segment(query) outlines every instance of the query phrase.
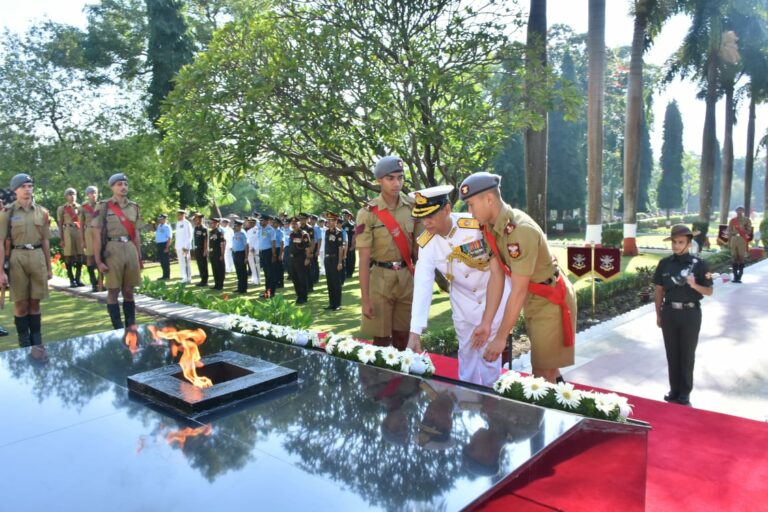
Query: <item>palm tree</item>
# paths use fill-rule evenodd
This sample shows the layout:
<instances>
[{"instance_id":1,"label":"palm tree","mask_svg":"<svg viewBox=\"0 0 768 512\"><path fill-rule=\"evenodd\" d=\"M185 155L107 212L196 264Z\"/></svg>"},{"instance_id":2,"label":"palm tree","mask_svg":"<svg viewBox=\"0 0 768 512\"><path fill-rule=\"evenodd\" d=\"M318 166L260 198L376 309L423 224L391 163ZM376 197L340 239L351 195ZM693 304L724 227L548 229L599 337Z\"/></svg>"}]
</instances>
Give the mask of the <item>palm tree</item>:
<instances>
[{"instance_id":1,"label":"palm tree","mask_svg":"<svg viewBox=\"0 0 768 512\"><path fill-rule=\"evenodd\" d=\"M602 187L603 119L605 68L605 0L589 0L588 37L587 41L588 61L588 134L587 138L588 170L588 203L586 243L601 243L602 204L601 199Z\"/></svg>"},{"instance_id":2,"label":"palm tree","mask_svg":"<svg viewBox=\"0 0 768 512\"><path fill-rule=\"evenodd\" d=\"M721 42L719 78L721 87L725 94L725 125L722 155L722 174L720 200L720 223L724 225L727 221L730 205L734 158L733 145L733 127L735 120L734 90L739 70L737 63L739 59L736 43L738 38L734 32L730 31L724 34Z\"/></svg>"},{"instance_id":3,"label":"palm tree","mask_svg":"<svg viewBox=\"0 0 768 512\"><path fill-rule=\"evenodd\" d=\"M529 102L529 108L543 118L543 125L536 128L530 127L525 130L525 156L524 160L526 184L526 199L528 213L546 233L547 209L546 202L547 184L547 113L544 106ZM527 30L526 53L527 88L536 87L544 76L547 63L546 44L547 21L546 14L546 0L531 0Z\"/></svg>"}]
</instances>

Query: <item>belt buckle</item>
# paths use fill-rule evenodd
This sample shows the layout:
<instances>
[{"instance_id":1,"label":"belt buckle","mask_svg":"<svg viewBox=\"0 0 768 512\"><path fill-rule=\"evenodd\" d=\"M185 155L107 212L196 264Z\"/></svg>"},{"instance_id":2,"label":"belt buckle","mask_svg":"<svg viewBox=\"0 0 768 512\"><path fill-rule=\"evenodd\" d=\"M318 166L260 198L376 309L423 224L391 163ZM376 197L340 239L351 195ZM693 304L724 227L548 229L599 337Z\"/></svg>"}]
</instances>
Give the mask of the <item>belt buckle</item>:
<instances>
[{"instance_id":1,"label":"belt buckle","mask_svg":"<svg viewBox=\"0 0 768 512\"><path fill-rule=\"evenodd\" d=\"M23 244L23 247L28 250L33 250L34 248L33 244L30 244L26 243L28 244Z\"/></svg>"},{"instance_id":2,"label":"belt buckle","mask_svg":"<svg viewBox=\"0 0 768 512\"><path fill-rule=\"evenodd\" d=\"M684 308L684 303L678 302L670 302L672 309L681 310Z\"/></svg>"},{"instance_id":3,"label":"belt buckle","mask_svg":"<svg viewBox=\"0 0 768 512\"><path fill-rule=\"evenodd\" d=\"M127 236L121 236L120 239L121 242L127 242L129 241L129 237Z\"/></svg>"},{"instance_id":4,"label":"belt buckle","mask_svg":"<svg viewBox=\"0 0 768 512\"><path fill-rule=\"evenodd\" d=\"M394 270L400 270L402 267L402 263L400 262L392 262L391 267Z\"/></svg>"}]
</instances>

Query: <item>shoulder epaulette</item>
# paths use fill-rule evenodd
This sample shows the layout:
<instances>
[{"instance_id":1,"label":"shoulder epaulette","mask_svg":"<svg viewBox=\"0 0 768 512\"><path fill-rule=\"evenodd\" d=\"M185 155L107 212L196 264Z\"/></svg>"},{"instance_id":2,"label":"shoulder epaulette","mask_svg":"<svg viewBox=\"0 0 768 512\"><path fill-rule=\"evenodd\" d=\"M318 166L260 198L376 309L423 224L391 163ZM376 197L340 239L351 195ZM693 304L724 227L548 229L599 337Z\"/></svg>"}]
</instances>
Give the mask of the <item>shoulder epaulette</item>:
<instances>
[{"instance_id":1,"label":"shoulder epaulette","mask_svg":"<svg viewBox=\"0 0 768 512\"><path fill-rule=\"evenodd\" d=\"M428 242L432 239L434 235L431 233L425 230L417 239L417 244L422 248L426 246Z\"/></svg>"},{"instance_id":2,"label":"shoulder epaulette","mask_svg":"<svg viewBox=\"0 0 768 512\"><path fill-rule=\"evenodd\" d=\"M474 218L459 218L457 222L458 227L466 229L480 229L480 225L478 220Z\"/></svg>"}]
</instances>

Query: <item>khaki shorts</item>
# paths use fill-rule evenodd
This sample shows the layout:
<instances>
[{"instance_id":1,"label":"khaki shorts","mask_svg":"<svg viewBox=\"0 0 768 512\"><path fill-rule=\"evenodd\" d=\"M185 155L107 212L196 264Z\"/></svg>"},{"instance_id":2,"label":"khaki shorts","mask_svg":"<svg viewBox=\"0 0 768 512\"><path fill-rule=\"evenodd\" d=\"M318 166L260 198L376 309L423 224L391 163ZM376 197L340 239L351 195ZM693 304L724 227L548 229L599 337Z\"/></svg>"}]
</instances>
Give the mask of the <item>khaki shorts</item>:
<instances>
[{"instance_id":1,"label":"khaki shorts","mask_svg":"<svg viewBox=\"0 0 768 512\"><path fill-rule=\"evenodd\" d=\"M141 275L137 250L133 242L108 241L107 248L106 264L109 268L105 275L106 289L120 289L139 286Z\"/></svg>"},{"instance_id":2,"label":"khaki shorts","mask_svg":"<svg viewBox=\"0 0 768 512\"><path fill-rule=\"evenodd\" d=\"M93 247L93 236L94 228L86 227L84 234L84 240L83 253L88 256L93 256L92 245Z\"/></svg>"},{"instance_id":3,"label":"khaki shorts","mask_svg":"<svg viewBox=\"0 0 768 512\"><path fill-rule=\"evenodd\" d=\"M80 232L78 228L73 226L64 226L62 229L62 234L64 242L63 255L65 257L79 256L84 254L82 241L80 237Z\"/></svg>"},{"instance_id":4,"label":"khaki shorts","mask_svg":"<svg viewBox=\"0 0 768 512\"><path fill-rule=\"evenodd\" d=\"M550 302L545 298L529 294L524 310L527 331L531 342L531 362L533 368L543 370L560 368L573 365L575 357L574 346L568 347L564 346L563 339L562 317L560 306ZM572 284L566 279L568 290L566 301L570 310L574 333L576 332L577 310L575 293Z\"/></svg>"},{"instance_id":5,"label":"khaki shorts","mask_svg":"<svg viewBox=\"0 0 768 512\"><path fill-rule=\"evenodd\" d=\"M45 299L49 296L47 267L43 250L40 248L35 250L13 249L10 258L10 288L12 301L19 301L31 299L38 300Z\"/></svg>"},{"instance_id":6,"label":"khaki shorts","mask_svg":"<svg viewBox=\"0 0 768 512\"><path fill-rule=\"evenodd\" d=\"M371 268L369 292L375 318L369 319L362 314L362 324L361 329L364 335L370 337L388 337L392 335L392 331L408 332L410 330L411 310L413 295L413 277L407 268L395 270L375 266Z\"/></svg>"},{"instance_id":7,"label":"khaki shorts","mask_svg":"<svg viewBox=\"0 0 768 512\"><path fill-rule=\"evenodd\" d=\"M735 258L742 260L746 257L747 253L747 245L743 238L740 235L736 234L729 240L729 244L731 255Z\"/></svg>"}]
</instances>

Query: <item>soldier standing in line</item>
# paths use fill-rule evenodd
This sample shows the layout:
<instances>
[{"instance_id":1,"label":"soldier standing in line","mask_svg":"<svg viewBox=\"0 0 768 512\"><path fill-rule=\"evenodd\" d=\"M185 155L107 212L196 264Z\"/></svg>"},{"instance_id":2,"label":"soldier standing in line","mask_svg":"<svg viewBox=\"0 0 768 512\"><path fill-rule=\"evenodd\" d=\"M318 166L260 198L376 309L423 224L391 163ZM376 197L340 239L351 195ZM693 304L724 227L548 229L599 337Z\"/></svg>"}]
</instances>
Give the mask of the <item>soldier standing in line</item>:
<instances>
[{"instance_id":1,"label":"soldier standing in line","mask_svg":"<svg viewBox=\"0 0 768 512\"><path fill-rule=\"evenodd\" d=\"M260 228L257 224L257 219L254 217L247 217L246 232L249 250L248 253L248 264L250 269L251 279L251 283L259 287L261 283L260 274L259 256L258 251Z\"/></svg>"},{"instance_id":2,"label":"soldier standing in line","mask_svg":"<svg viewBox=\"0 0 768 512\"><path fill-rule=\"evenodd\" d=\"M512 208L502 200L499 187L501 176L481 171L466 178L459 189L461 199L465 201L471 214L483 227L484 238L495 256L490 261L491 274L482 321L472 334L473 347L477 349L485 345L484 360L491 362L499 358L507 343L507 336L516 323L523 308L531 347L533 374L551 382L562 381L559 368L573 364L576 316L576 299L573 287L560 270L547 245L545 235L533 219L523 212ZM493 320L500 306L504 310L502 322L495 335L491 338ZM506 301L502 301L505 279L511 279L511 291Z\"/></svg>"},{"instance_id":3,"label":"soldier standing in line","mask_svg":"<svg viewBox=\"0 0 768 512\"><path fill-rule=\"evenodd\" d=\"M272 222L272 226L275 231L275 243L278 254L273 266L273 274L275 282L275 289L280 289L284 288L284 268L283 261L285 249L284 238L284 234L281 220L277 217L273 217Z\"/></svg>"},{"instance_id":4,"label":"soldier standing in line","mask_svg":"<svg viewBox=\"0 0 768 512\"><path fill-rule=\"evenodd\" d=\"M219 225L221 219L217 218L212 218L210 223L209 242L211 271L214 281L214 285L211 289L218 290L222 290L223 288L225 273L225 262L226 242L223 230Z\"/></svg>"},{"instance_id":5,"label":"soldier standing in line","mask_svg":"<svg viewBox=\"0 0 768 512\"><path fill-rule=\"evenodd\" d=\"M64 205L58 207L57 212L57 224L59 228L62 253L67 273L70 283L70 288L85 286L81 279L82 261L84 254L80 220L81 212L81 206L76 202L77 194L74 188L66 188L65 193L66 201Z\"/></svg>"},{"instance_id":6,"label":"soldier standing in line","mask_svg":"<svg viewBox=\"0 0 768 512\"><path fill-rule=\"evenodd\" d=\"M108 183L112 191L112 197L99 203L98 215L93 220L94 233L93 240L94 254L98 268L106 276L107 298L107 309L114 329L123 328L118 298L122 292L125 324L129 329L135 325L135 313L134 288L140 284L142 263L139 231L142 226L139 204L128 200L128 179L124 173L116 173L109 178Z\"/></svg>"},{"instance_id":7,"label":"soldier standing in line","mask_svg":"<svg viewBox=\"0 0 768 512\"><path fill-rule=\"evenodd\" d=\"M208 282L208 232L204 224L204 218L202 214L197 212L193 214L194 227L193 231L194 241L194 248L195 258L200 278L200 282L195 285L199 287L207 286Z\"/></svg>"},{"instance_id":8,"label":"soldier standing in line","mask_svg":"<svg viewBox=\"0 0 768 512\"><path fill-rule=\"evenodd\" d=\"M345 234L343 230L339 229L336 222L338 215L334 212L326 212L326 217L329 227L325 233L324 246L325 244L324 259L324 263L329 299L329 305L324 309L336 311L341 309L343 275L343 256L345 245Z\"/></svg>"},{"instance_id":9,"label":"soldier standing in line","mask_svg":"<svg viewBox=\"0 0 768 512\"><path fill-rule=\"evenodd\" d=\"M226 244L224 255L225 267L225 272L230 273L234 271L234 265L231 248L233 231L232 227L230 225L230 219L225 217L220 219L220 225L223 232Z\"/></svg>"},{"instance_id":10,"label":"soldier standing in line","mask_svg":"<svg viewBox=\"0 0 768 512\"><path fill-rule=\"evenodd\" d=\"M344 221L342 228L345 232L347 236L347 247L345 261L345 279L353 277L356 261L356 255L354 243L355 226L354 217L348 209L343 209L342 213L344 217Z\"/></svg>"},{"instance_id":11,"label":"soldier standing in line","mask_svg":"<svg viewBox=\"0 0 768 512\"><path fill-rule=\"evenodd\" d=\"M291 246L291 235L294 227L291 225L292 219L286 219L282 220L283 224L283 241L282 264L284 270L287 274L287 280L293 280L293 270L291 260L292 255L290 250Z\"/></svg>"},{"instance_id":12,"label":"soldier standing in line","mask_svg":"<svg viewBox=\"0 0 768 512\"><path fill-rule=\"evenodd\" d=\"M309 274L308 269L310 264L312 243L309 234L302 229L301 223L297 217L291 218L291 231L289 247L291 254L291 263L293 271L293 283L297 298L296 303L298 305L306 304L308 299L308 286Z\"/></svg>"},{"instance_id":13,"label":"soldier standing in line","mask_svg":"<svg viewBox=\"0 0 768 512\"><path fill-rule=\"evenodd\" d=\"M100 291L99 280L95 259L93 252L93 230L92 223L97 213L98 201L98 188L92 185L85 188L85 194L87 198L87 202L83 203L81 207L80 217L81 237L83 241L83 248L86 259L86 264L93 293L94 292Z\"/></svg>"},{"instance_id":14,"label":"soldier standing in line","mask_svg":"<svg viewBox=\"0 0 768 512\"><path fill-rule=\"evenodd\" d=\"M237 287L236 292L242 294L247 293L248 284L246 262L246 256L248 249L247 236L242 230L244 222L242 219L234 219L234 228L232 240L232 253L237 279Z\"/></svg>"},{"instance_id":15,"label":"soldier standing in line","mask_svg":"<svg viewBox=\"0 0 768 512\"><path fill-rule=\"evenodd\" d=\"M735 210L737 215L729 221L727 230L728 242L732 258L732 265L734 277L732 282L740 284L744 269L744 261L749 248L750 235L753 229L751 221L745 214L745 210L743 206L738 206Z\"/></svg>"},{"instance_id":16,"label":"soldier standing in line","mask_svg":"<svg viewBox=\"0 0 768 512\"><path fill-rule=\"evenodd\" d=\"M172 231L169 225L167 225L167 214L159 214L157 218L157 225L155 231L155 240L158 257L162 271L162 276L157 280L166 280L170 279L170 267L169 254L172 235Z\"/></svg>"},{"instance_id":17,"label":"soldier standing in line","mask_svg":"<svg viewBox=\"0 0 768 512\"><path fill-rule=\"evenodd\" d=\"M180 209L177 212L177 218L175 234L175 247L179 264L180 278L180 283L190 283L192 278L191 269L191 254L194 235L193 229L191 224L186 218L187 211Z\"/></svg>"},{"instance_id":18,"label":"soldier standing in line","mask_svg":"<svg viewBox=\"0 0 768 512\"><path fill-rule=\"evenodd\" d=\"M406 348L409 334L413 288L413 263L415 259L415 249L414 236L420 235L417 223L411 216L414 201L401 192L404 183L403 162L398 156L387 156L378 161L374 170L374 175L381 188L381 193L357 212L356 245L359 255L359 266L362 307L362 331L380 346L392 345L401 350Z\"/></svg>"},{"instance_id":19,"label":"soldier standing in line","mask_svg":"<svg viewBox=\"0 0 768 512\"><path fill-rule=\"evenodd\" d=\"M9 257L8 275L4 267L0 272L0 289L4 290L10 283L11 297L14 303L14 321L17 329L19 346L42 345L40 301L48 297L48 280L52 278L50 247L50 220L48 211L34 202L33 193L33 179L27 174L18 174L11 179L10 188L16 195L16 200L0 212L0 262ZM9 240L10 256L6 251L6 240Z\"/></svg>"},{"instance_id":20,"label":"soldier standing in line","mask_svg":"<svg viewBox=\"0 0 768 512\"><path fill-rule=\"evenodd\" d=\"M4 211L6 204L10 204L14 202L16 198L14 193L9 189L0 189L0 212ZM8 262L9 256L6 252L6 257L2 260L2 271L9 272L9 267ZM7 336L9 333L4 327L0 326L0 336ZM0 243L4 243L4 239ZM4 287L0 292L4 291Z\"/></svg>"},{"instance_id":21,"label":"soldier standing in line","mask_svg":"<svg viewBox=\"0 0 768 512\"><path fill-rule=\"evenodd\" d=\"M314 284L318 284L320 275L319 266L319 255L322 239L322 233L321 229L318 225L318 216L314 214L309 214L308 218L307 227L312 230L311 234L314 246L313 247L313 252L311 266L311 274L310 276L312 285L309 290L313 292Z\"/></svg>"},{"instance_id":22,"label":"soldier standing in line","mask_svg":"<svg viewBox=\"0 0 768 512\"><path fill-rule=\"evenodd\" d=\"M273 271L274 265L277 258L276 233L274 229L269 224L272 219L270 215L265 214L261 216L261 226L259 242L259 251L260 265L264 272L265 287L264 298L270 298L274 295L275 287L275 279Z\"/></svg>"},{"instance_id":23,"label":"soldier standing in line","mask_svg":"<svg viewBox=\"0 0 768 512\"><path fill-rule=\"evenodd\" d=\"M307 233L310 238L311 246L311 250L313 254L316 246L315 231L314 226L310 224L309 214L305 213L299 213L298 217L301 229ZM307 287L308 293L314 292L313 267L311 261L310 264L306 269L308 273L308 282ZM311 256L310 260L312 260Z\"/></svg>"}]
</instances>

